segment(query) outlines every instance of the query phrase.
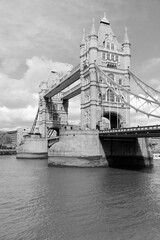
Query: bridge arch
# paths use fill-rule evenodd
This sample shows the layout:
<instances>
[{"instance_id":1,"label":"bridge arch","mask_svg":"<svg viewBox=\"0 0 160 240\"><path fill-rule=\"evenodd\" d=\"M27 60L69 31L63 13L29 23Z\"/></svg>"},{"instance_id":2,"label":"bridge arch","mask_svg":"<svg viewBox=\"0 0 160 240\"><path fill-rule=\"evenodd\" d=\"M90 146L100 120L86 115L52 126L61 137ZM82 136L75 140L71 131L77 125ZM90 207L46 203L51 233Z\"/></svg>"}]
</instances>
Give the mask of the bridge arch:
<instances>
[{"instance_id":1,"label":"bridge arch","mask_svg":"<svg viewBox=\"0 0 160 240\"><path fill-rule=\"evenodd\" d=\"M111 129L116 128L121 128L121 124L123 121L123 116L121 114L114 111L110 111L109 113L109 111L105 111L103 114L103 118L107 118L108 119L110 123L110 127Z\"/></svg>"}]
</instances>

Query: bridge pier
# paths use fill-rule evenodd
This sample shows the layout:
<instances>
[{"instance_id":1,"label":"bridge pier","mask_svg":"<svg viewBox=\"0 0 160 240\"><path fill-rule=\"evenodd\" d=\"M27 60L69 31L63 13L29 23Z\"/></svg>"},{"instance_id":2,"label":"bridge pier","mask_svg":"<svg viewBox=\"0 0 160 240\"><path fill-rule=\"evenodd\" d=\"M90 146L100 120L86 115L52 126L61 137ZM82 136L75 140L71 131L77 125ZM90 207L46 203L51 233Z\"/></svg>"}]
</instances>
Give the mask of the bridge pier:
<instances>
[{"instance_id":1,"label":"bridge pier","mask_svg":"<svg viewBox=\"0 0 160 240\"><path fill-rule=\"evenodd\" d=\"M59 142L55 143L48 151L48 165L51 166L60 166L81 167L103 167L108 165L107 162L106 158L99 140L99 132L95 130L90 130L86 131L80 130L74 130L68 129L66 130L61 130L59 138Z\"/></svg>"}]
</instances>

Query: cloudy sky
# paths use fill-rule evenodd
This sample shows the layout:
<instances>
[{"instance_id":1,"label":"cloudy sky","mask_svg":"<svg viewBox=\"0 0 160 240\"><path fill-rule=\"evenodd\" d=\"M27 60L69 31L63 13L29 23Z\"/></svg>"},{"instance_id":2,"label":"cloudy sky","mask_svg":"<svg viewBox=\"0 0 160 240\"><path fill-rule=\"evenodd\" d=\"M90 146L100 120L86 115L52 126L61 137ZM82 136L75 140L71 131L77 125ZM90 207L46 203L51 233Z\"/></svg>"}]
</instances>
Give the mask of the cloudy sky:
<instances>
[{"instance_id":1,"label":"cloudy sky","mask_svg":"<svg viewBox=\"0 0 160 240\"><path fill-rule=\"evenodd\" d=\"M131 68L134 73L153 87L160 90L160 0L80 0L11 0L0 0L0 128L15 128L19 126L31 125L36 113L38 102L38 86L41 81L48 78L51 70L64 71L79 63L79 47L82 36L82 29L86 27L86 33L90 32L92 19L94 16L96 28L98 29L100 20L105 11L106 15L110 21L111 26L119 41L123 40L125 26L127 26L129 38L132 45L132 63ZM78 121L78 97L70 103L70 119Z\"/></svg>"}]
</instances>

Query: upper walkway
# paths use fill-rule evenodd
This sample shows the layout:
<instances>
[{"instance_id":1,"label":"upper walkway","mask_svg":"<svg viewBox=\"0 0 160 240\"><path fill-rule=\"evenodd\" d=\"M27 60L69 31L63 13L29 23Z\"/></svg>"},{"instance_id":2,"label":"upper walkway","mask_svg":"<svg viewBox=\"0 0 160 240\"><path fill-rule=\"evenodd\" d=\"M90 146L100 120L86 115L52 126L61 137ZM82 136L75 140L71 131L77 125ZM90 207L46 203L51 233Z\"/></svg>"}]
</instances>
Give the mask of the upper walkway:
<instances>
[{"instance_id":1,"label":"upper walkway","mask_svg":"<svg viewBox=\"0 0 160 240\"><path fill-rule=\"evenodd\" d=\"M100 129L99 136L102 138L143 138L156 137L160 137L160 125L155 125L151 126L142 126L126 128L115 129L101 130Z\"/></svg>"},{"instance_id":2,"label":"upper walkway","mask_svg":"<svg viewBox=\"0 0 160 240\"><path fill-rule=\"evenodd\" d=\"M80 76L80 65L78 65L74 68L67 74L59 80L59 82L54 84L52 88L53 89L51 89L43 96L46 98L50 98L54 96L69 86L76 81L79 80Z\"/></svg>"}]
</instances>

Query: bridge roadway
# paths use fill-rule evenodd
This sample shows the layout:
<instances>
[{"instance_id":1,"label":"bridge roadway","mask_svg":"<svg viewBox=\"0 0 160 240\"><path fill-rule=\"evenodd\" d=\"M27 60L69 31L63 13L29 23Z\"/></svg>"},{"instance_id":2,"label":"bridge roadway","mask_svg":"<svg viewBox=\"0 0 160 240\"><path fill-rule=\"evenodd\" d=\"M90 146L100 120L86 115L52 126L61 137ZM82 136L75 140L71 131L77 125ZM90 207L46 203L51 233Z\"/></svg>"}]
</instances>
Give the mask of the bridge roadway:
<instances>
[{"instance_id":1,"label":"bridge roadway","mask_svg":"<svg viewBox=\"0 0 160 240\"><path fill-rule=\"evenodd\" d=\"M99 137L102 138L143 138L156 137L160 137L160 125L153 125L151 126L142 126L127 128L114 129L104 130L100 130L99 133Z\"/></svg>"},{"instance_id":2,"label":"bridge roadway","mask_svg":"<svg viewBox=\"0 0 160 240\"><path fill-rule=\"evenodd\" d=\"M78 65L67 74L59 80L59 82L54 84L52 89L47 92L46 93L44 96L46 98L50 98L54 96L69 86L73 83L80 79L80 65ZM77 94L77 88L72 95L68 96L67 95L66 93L64 98L67 99L71 98L75 93L75 97ZM78 92L79 94L80 88L79 86ZM71 91L70 89L70 93L71 95Z\"/></svg>"}]
</instances>

